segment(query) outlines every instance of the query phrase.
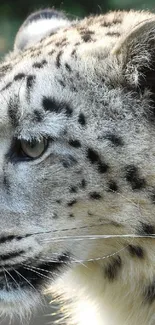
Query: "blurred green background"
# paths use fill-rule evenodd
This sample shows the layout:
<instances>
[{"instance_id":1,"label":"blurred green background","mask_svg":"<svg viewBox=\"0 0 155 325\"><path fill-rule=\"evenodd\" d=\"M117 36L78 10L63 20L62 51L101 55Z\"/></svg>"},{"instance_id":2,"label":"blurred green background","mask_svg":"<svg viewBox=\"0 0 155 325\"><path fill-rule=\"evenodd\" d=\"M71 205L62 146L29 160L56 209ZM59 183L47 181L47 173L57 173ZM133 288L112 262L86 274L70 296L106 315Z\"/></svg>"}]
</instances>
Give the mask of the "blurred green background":
<instances>
[{"instance_id":1,"label":"blurred green background","mask_svg":"<svg viewBox=\"0 0 155 325\"><path fill-rule=\"evenodd\" d=\"M32 0L0 0L0 56L9 51L12 47L13 41L16 33L20 25L25 18L32 12L38 9L52 7L65 11L70 14L80 17L94 13L96 14L106 12L110 10L119 9L130 9L132 8L146 10L148 9L155 12L155 0L92 0Z\"/></svg>"}]
</instances>

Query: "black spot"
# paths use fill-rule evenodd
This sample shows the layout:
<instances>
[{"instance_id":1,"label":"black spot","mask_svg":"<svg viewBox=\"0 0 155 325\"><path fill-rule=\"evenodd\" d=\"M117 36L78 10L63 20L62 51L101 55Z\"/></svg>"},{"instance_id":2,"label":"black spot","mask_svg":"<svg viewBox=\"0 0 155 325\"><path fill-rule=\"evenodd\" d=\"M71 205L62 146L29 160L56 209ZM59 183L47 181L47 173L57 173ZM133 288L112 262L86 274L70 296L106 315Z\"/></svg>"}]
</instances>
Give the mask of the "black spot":
<instances>
[{"instance_id":1,"label":"black spot","mask_svg":"<svg viewBox=\"0 0 155 325\"><path fill-rule=\"evenodd\" d=\"M58 217L57 213L53 213L52 218L54 219L58 219Z\"/></svg>"},{"instance_id":2,"label":"black spot","mask_svg":"<svg viewBox=\"0 0 155 325\"><path fill-rule=\"evenodd\" d=\"M87 157L93 165L94 164L96 163L98 168L98 170L100 173L104 173L107 172L108 168L109 168L107 164L101 161L101 160L97 152L94 150L90 148L88 148L87 155Z\"/></svg>"},{"instance_id":3,"label":"black spot","mask_svg":"<svg viewBox=\"0 0 155 325\"><path fill-rule=\"evenodd\" d=\"M83 41L85 42L89 42L93 39L91 39L91 35L88 31L88 33L86 33L81 36Z\"/></svg>"},{"instance_id":4,"label":"black spot","mask_svg":"<svg viewBox=\"0 0 155 325\"><path fill-rule=\"evenodd\" d=\"M59 47L61 45L61 41L59 41L55 43L55 46Z\"/></svg>"},{"instance_id":5,"label":"black spot","mask_svg":"<svg viewBox=\"0 0 155 325\"><path fill-rule=\"evenodd\" d=\"M14 78L15 81L20 80L26 77L27 76L23 73L18 73L20 74L17 74Z\"/></svg>"},{"instance_id":6,"label":"black spot","mask_svg":"<svg viewBox=\"0 0 155 325\"><path fill-rule=\"evenodd\" d=\"M53 51L52 49L49 53L48 51L48 55L50 55L50 56L54 54L55 52L54 48Z\"/></svg>"},{"instance_id":7,"label":"black spot","mask_svg":"<svg viewBox=\"0 0 155 325\"><path fill-rule=\"evenodd\" d=\"M86 122L86 121L85 117L83 113L80 113L78 118L78 122L83 126L85 126Z\"/></svg>"},{"instance_id":8,"label":"black spot","mask_svg":"<svg viewBox=\"0 0 155 325\"><path fill-rule=\"evenodd\" d=\"M61 64L61 61L60 60L63 53L63 51L60 51L57 55L56 60L56 64L57 68L59 68Z\"/></svg>"},{"instance_id":9,"label":"black spot","mask_svg":"<svg viewBox=\"0 0 155 325\"><path fill-rule=\"evenodd\" d=\"M43 118L43 113L41 111L35 110L34 111L34 120L37 122L42 122Z\"/></svg>"},{"instance_id":10,"label":"black spot","mask_svg":"<svg viewBox=\"0 0 155 325\"><path fill-rule=\"evenodd\" d=\"M111 263L107 266L106 267L104 271L105 276L108 280L112 281L116 279L120 270L122 266L122 261L119 255L115 257L114 257Z\"/></svg>"},{"instance_id":11,"label":"black spot","mask_svg":"<svg viewBox=\"0 0 155 325\"><path fill-rule=\"evenodd\" d=\"M59 113L64 111L65 113L68 117L72 115L72 109L69 105L68 103L56 101L56 100L49 97L43 97L43 99L42 104L45 111L56 112L54 113Z\"/></svg>"},{"instance_id":12,"label":"black spot","mask_svg":"<svg viewBox=\"0 0 155 325\"><path fill-rule=\"evenodd\" d=\"M101 173L106 173L109 168L109 167L106 163L99 161L98 164L98 171Z\"/></svg>"},{"instance_id":13,"label":"black spot","mask_svg":"<svg viewBox=\"0 0 155 325\"><path fill-rule=\"evenodd\" d=\"M74 206L72 205L76 204L77 201L75 199L71 201L66 205L70 206Z\"/></svg>"},{"instance_id":14,"label":"black spot","mask_svg":"<svg viewBox=\"0 0 155 325\"><path fill-rule=\"evenodd\" d=\"M69 144L74 147L77 148L81 147L81 144L79 140L71 140L73 139L69 140Z\"/></svg>"},{"instance_id":15,"label":"black spot","mask_svg":"<svg viewBox=\"0 0 155 325\"><path fill-rule=\"evenodd\" d=\"M108 32L104 35L108 36L112 36L119 37L120 35L120 33L118 32Z\"/></svg>"},{"instance_id":16,"label":"black spot","mask_svg":"<svg viewBox=\"0 0 155 325\"><path fill-rule=\"evenodd\" d=\"M139 258L142 259L144 258L144 253L143 249L139 246L131 245L130 244L127 248L131 256L134 257L134 256Z\"/></svg>"},{"instance_id":17,"label":"black spot","mask_svg":"<svg viewBox=\"0 0 155 325\"><path fill-rule=\"evenodd\" d=\"M73 185L70 189L70 193L77 193L77 188L74 186Z\"/></svg>"},{"instance_id":18,"label":"black spot","mask_svg":"<svg viewBox=\"0 0 155 325\"><path fill-rule=\"evenodd\" d=\"M112 26L112 22L106 21L105 21L101 23L101 27L111 27Z\"/></svg>"},{"instance_id":19,"label":"black spot","mask_svg":"<svg viewBox=\"0 0 155 325\"><path fill-rule=\"evenodd\" d=\"M141 235L148 235L155 234L155 229L153 225L141 222L141 229L139 229L138 233Z\"/></svg>"},{"instance_id":20,"label":"black spot","mask_svg":"<svg viewBox=\"0 0 155 325\"><path fill-rule=\"evenodd\" d=\"M33 84L34 85L36 77L33 75L29 75L27 78L27 87L28 89L32 88Z\"/></svg>"},{"instance_id":21,"label":"black spot","mask_svg":"<svg viewBox=\"0 0 155 325\"><path fill-rule=\"evenodd\" d=\"M71 52L71 56L74 56L75 58L76 54L76 49L75 49Z\"/></svg>"},{"instance_id":22,"label":"black spot","mask_svg":"<svg viewBox=\"0 0 155 325\"><path fill-rule=\"evenodd\" d=\"M59 199L55 201L57 202L55 203L61 204L62 201Z\"/></svg>"},{"instance_id":23,"label":"black spot","mask_svg":"<svg viewBox=\"0 0 155 325\"><path fill-rule=\"evenodd\" d=\"M145 302L150 304L154 302L155 300L155 279L150 285L146 286L145 287L143 291L144 298Z\"/></svg>"},{"instance_id":24,"label":"black spot","mask_svg":"<svg viewBox=\"0 0 155 325\"><path fill-rule=\"evenodd\" d=\"M34 68L39 68L39 69L44 67L47 63L47 61L45 59L40 62L36 62L31 66Z\"/></svg>"},{"instance_id":25,"label":"black spot","mask_svg":"<svg viewBox=\"0 0 155 325\"><path fill-rule=\"evenodd\" d=\"M115 181L110 181L109 184L109 188L110 192L114 192L118 191L118 187Z\"/></svg>"},{"instance_id":26,"label":"black spot","mask_svg":"<svg viewBox=\"0 0 155 325\"><path fill-rule=\"evenodd\" d=\"M142 189L145 185L145 181L143 177L142 179L139 175L139 173L138 168L133 165L127 165L125 169L126 171L126 180L130 183L133 190L137 190Z\"/></svg>"},{"instance_id":27,"label":"black spot","mask_svg":"<svg viewBox=\"0 0 155 325\"><path fill-rule=\"evenodd\" d=\"M81 183L81 187L84 188L86 187L86 183L85 179L82 179Z\"/></svg>"},{"instance_id":28,"label":"black spot","mask_svg":"<svg viewBox=\"0 0 155 325\"><path fill-rule=\"evenodd\" d=\"M93 192L89 194L90 198L95 200L99 200L101 197L101 195L100 194L96 192Z\"/></svg>"},{"instance_id":29,"label":"black spot","mask_svg":"<svg viewBox=\"0 0 155 325\"><path fill-rule=\"evenodd\" d=\"M66 86L64 82L65 81L63 81L59 79L57 80L59 84L63 87L65 87Z\"/></svg>"},{"instance_id":30,"label":"black spot","mask_svg":"<svg viewBox=\"0 0 155 325\"><path fill-rule=\"evenodd\" d=\"M65 66L68 71L68 72L72 72L72 70L69 64L67 63L66 62Z\"/></svg>"},{"instance_id":31,"label":"black spot","mask_svg":"<svg viewBox=\"0 0 155 325\"><path fill-rule=\"evenodd\" d=\"M106 133L108 134L104 135L104 138L110 140L108 141L112 141L110 142L115 146L122 146L123 144L123 139L122 141L121 137L119 137L114 134Z\"/></svg>"},{"instance_id":32,"label":"black spot","mask_svg":"<svg viewBox=\"0 0 155 325\"><path fill-rule=\"evenodd\" d=\"M69 215L70 218L74 218L76 216L72 213L70 214Z\"/></svg>"},{"instance_id":33,"label":"black spot","mask_svg":"<svg viewBox=\"0 0 155 325\"><path fill-rule=\"evenodd\" d=\"M112 27L110 26L116 25L122 23L122 20L118 18L116 18L112 21L106 21L102 22L101 26L104 27Z\"/></svg>"},{"instance_id":34,"label":"black spot","mask_svg":"<svg viewBox=\"0 0 155 325\"><path fill-rule=\"evenodd\" d=\"M96 162L100 161L100 160L99 156L97 152L90 148L88 148L87 155L88 158L92 164L96 163Z\"/></svg>"}]
</instances>

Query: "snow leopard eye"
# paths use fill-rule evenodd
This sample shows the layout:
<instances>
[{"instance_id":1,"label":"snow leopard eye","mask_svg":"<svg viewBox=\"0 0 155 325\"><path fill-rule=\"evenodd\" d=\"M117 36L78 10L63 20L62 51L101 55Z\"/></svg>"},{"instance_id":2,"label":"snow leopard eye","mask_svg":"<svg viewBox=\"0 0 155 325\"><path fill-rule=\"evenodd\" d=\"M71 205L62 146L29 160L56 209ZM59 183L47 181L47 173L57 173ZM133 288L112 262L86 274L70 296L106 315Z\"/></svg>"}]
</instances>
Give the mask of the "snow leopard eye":
<instances>
[{"instance_id":1,"label":"snow leopard eye","mask_svg":"<svg viewBox=\"0 0 155 325\"><path fill-rule=\"evenodd\" d=\"M43 154L47 147L47 140L44 138L39 139L41 140L36 140L34 139L30 141L23 140L25 139L20 140L20 148L21 150L20 155L21 153L24 158L24 156L29 158L34 159L38 158Z\"/></svg>"}]
</instances>

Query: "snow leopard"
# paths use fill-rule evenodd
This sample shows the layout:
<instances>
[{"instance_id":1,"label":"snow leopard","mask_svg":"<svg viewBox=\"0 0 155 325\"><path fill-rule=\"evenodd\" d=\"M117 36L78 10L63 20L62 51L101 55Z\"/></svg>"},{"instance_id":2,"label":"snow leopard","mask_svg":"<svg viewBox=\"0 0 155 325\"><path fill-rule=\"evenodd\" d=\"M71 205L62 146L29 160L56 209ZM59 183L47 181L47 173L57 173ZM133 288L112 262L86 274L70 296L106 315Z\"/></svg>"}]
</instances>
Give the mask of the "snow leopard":
<instances>
[{"instance_id":1,"label":"snow leopard","mask_svg":"<svg viewBox=\"0 0 155 325\"><path fill-rule=\"evenodd\" d=\"M94 15L81 19L72 19L64 13L49 8L32 13L24 22L17 33L13 49L1 60L0 67L0 249L0 315L24 317L43 303L45 294L60 304L59 324L76 325L138 325L155 325L155 189L155 14L145 11L116 11L98 15Z\"/></svg>"}]
</instances>

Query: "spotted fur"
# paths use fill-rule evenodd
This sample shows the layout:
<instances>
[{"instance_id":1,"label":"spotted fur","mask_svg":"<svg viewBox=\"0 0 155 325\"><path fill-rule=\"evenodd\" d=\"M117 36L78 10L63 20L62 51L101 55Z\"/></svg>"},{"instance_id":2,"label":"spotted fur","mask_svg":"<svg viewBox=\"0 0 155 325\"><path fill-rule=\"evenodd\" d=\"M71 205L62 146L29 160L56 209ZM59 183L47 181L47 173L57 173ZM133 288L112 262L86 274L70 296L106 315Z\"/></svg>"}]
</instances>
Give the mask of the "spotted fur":
<instances>
[{"instance_id":1,"label":"spotted fur","mask_svg":"<svg viewBox=\"0 0 155 325\"><path fill-rule=\"evenodd\" d=\"M0 228L0 311L8 315L18 314L21 318L41 302L44 293L52 295L62 306L63 320L66 324L121 325L155 325L155 249L154 244L155 222L155 91L154 83L155 45L155 15L148 12L116 12L71 21L63 14L53 10L46 9L29 16L18 32L15 42L14 50L6 56L0 66L0 212L1 219Z\"/></svg>"}]
</instances>

